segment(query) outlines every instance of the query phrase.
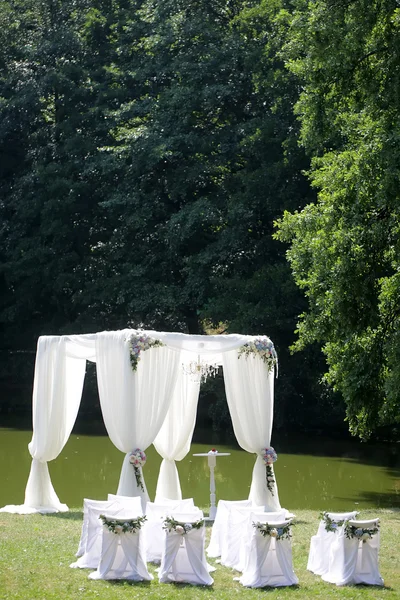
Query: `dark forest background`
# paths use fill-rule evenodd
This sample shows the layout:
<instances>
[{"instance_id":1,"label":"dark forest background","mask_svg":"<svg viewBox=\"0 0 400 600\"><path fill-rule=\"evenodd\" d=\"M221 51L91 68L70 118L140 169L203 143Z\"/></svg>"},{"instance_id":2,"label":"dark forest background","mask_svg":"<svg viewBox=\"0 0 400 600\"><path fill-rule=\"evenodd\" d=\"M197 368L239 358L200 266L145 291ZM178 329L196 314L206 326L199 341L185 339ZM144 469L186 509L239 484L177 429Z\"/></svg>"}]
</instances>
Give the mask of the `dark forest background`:
<instances>
[{"instance_id":1,"label":"dark forest background","mask_svg":"<svg viewBox=\"0 0 400 600\"><path fill-rule=\"evenodd\" d=\"M224 0L2 0L0 12L0 415L22 413L30 410L36 343L39 335L90 332L128 327L199 333L267 334L274 342L279 356L279 378L276 383L275 428L338 435L350 432L361 437L398 435L398 395L396 357L400 356L397 262L399 254L398 184L399 28L400 18L396 2L344 1ZM198 422L223 432L230 425L221 376L203 386ZM89 365L81 419L99 416L94 367ZM334 240L347 239L342 222L358 225L350 244L339 248ZM346 344L367 331L372 337L349 349ZM334 287L343 302L325 304ZM375 161L369 172L362 156Z\"/></svg>"}]
</instances>

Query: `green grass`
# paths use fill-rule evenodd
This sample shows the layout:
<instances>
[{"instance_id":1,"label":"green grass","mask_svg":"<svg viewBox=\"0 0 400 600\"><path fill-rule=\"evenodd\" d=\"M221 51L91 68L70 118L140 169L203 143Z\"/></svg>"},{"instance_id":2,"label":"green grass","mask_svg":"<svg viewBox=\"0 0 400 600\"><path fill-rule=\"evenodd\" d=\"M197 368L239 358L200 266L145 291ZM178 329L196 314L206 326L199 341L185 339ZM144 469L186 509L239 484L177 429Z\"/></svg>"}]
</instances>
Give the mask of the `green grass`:
<instances>
[{"instance_id":1,"label":"green grass","mask_svg":"<svg viewBox=\"0 0 400 600\"><path fill-rule=\"evenodd\" d=\"M155 578L151 583L130 583L126 582L94 581L88 579L88 570L70 569L69 564L74 561L80 535L82 516L81 510L73 509L68 513L53 515L11 515L0 512L0 599L33 600L96 599L112 600L150 597L155 600L233 599L237 597L252 600L263 598L300 600L316 598L325 599L335 598L352 599L362 598L375 600L400 598L400 510L380 510L362 511L360 518L381 517L381 529L380 571L386 585L382 588L365 586L338 587L326 583L306 570L310 537L316 532L319 520L317 511L296 510L297 522L293 532L293 559L295 572L299 579L299 585L289 588L267 588L260 590L246 589L233 579L238 573L209 561L218 568L213 575L215 582L211 588L174 584L159 584L154 567L150 565L150 570Z\"/></svg>"}]
</instances>

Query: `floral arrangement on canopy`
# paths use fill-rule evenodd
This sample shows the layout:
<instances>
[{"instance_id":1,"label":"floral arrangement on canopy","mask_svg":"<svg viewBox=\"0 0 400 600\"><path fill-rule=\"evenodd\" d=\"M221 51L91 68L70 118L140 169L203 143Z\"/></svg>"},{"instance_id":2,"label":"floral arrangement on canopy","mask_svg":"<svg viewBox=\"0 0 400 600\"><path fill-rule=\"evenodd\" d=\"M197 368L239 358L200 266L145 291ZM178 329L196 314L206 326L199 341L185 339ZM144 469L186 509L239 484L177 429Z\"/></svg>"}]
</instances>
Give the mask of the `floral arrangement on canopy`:
<instances>
[{"instance_id":1,"label":"floral arrangement on canopy","mask_svg":"<svg viewBox=\"0 0 400 600\"><path fill-rule=\"evenodd\" d=\"M144 488L142 479L141 474L140 467L143 467L145 465L147 458L145 452L138 448L137 448L131 452L129 456L129 461L132 465L134 469L137 486L144 492Z\"/></svg>"},{"instance_id":2,"label":"floral arrangement on canopy","mask_svg":"<svg viewBox=\"0 0 400 600\"><path fill-rule=\"evenodd\" d=\"M140 356L141 352L148 350L151 348L165 346L160 340L151 337L146 334L142 333L140 334L132 334L129 339L130 359L132 369L135 373L137 370L138 364L140 360Z\"/></svg>"},{"instance_id":3,"label":"floral arrangement on canopy","mask_svg":"<svg viewBox=\"0 0 400 600\"><path fill-rule=\"evenodd\" d=\"M344 528L344 532L347 538L350 539L357 538L364 543L369 539L370 539L379 532L379 522L374 527L368 528L358 527L347 522L346 523Z\"/></svg>"},{"instance_id":4,"label":"floral arrangement on canopy","mask_svg":"<svg viewBox=\"0 0 400 600\"><path fill-rule=\"evenodd\" d=\"M253 527L264 537L269 536L274 538L278 540L285 539L290 539L292 535L291 530L291 525L289 524L284 525L276 527L267 523L253 522Z\"/></svg>"},{"instance_id":5,"label":"floral arrangement on canopy","mask_svg":"<svg viewBox=\"0 0 400 600\"><path fill-rule=\"evenodd\" d=\"M193 529L201 529L204 525L204 518L197 521L189 523L180 522L176 520L172 517L166 517L163 525L163 529L169 532L174 531L179 534L184 535Z\"/></svg>"},{"instance_id":6,"label":"floral arrangement on canopy","mask_svg":"<svg viewBox=\"0 0 400 600\"><path fill-rule=\"evenodd\" d=\"M130 533L136 533L136 531L140 530L143 524L147 520L147 516L140 516L134 519L111 519L104 515L99 515L104 527L109 531L115 534Z\"/></svg>"},{"instance_id":7,"label":"floral arrangement on canopy","mask_svg":"<svg viewBox=\"0 0 400 600\"><path fill-rule=\"evenodd\" d=\"M268 447L261 450L261 455L266 466L266 479L267 487L272 496L274 494L274 486L275 482L273 470L271 465L278 459L277 454L273 447Z\"/></svg>"},{"instance_id":8,"label":"floral arrangement on canopy","mask_svg":"<svg viewBox=\"0 0 400 600\"><path fill-rule=\"evenodd\" d=\"M272 341L266 337L261 337L246 343L238 349L238 358L245 356L246 358L252 355L259 356L266 365L269 371L272 371L278 362L277 354Z\"/></svg>"}]
</instances>

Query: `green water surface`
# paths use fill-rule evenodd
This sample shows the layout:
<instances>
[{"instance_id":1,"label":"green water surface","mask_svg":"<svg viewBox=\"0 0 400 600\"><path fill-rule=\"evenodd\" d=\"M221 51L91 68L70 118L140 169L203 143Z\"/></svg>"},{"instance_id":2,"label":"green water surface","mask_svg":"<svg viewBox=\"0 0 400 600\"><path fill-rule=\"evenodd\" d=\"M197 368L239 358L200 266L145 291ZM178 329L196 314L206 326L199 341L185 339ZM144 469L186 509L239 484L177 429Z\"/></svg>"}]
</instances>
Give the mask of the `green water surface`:
<instances>
[{"instance_id":1,"label":"green water surface","mask_svg":"<svg viewBox=\"0 0 400 600\"><path fill-rule=\"evenodd\" d=\"M275 469L281 505L289 509L338 510L357 508L400 507L400 456L398 444L366 445L354 440L344 442L325 438L276 437L271 441L278 453ZM110 491L116 493L123 456L105 435L81 435L73 433L60 456L48 465L54 487L61 501L75 507L81 506L84 497L104 499ZM205 507L209 505L209 471L206 458L194 457L192 454L206 452L214 446L221 452L229 452L230 456L218 458L215 474L217 499L245 499L248 495L255 455L248 454L235 444L217 445L210 434L210 444L194 443L185 459L177 463L184 497L193 497L197 505ZM23 431L3 427L0 431L0 505L23 503L25 486L28 478L31 460L27 447L32 435L30 431ZM146 450L148 459L144 471L145 478L150 498L154 498L159 467L162 460L153 447Z\"/></svg>"}]
</instances>

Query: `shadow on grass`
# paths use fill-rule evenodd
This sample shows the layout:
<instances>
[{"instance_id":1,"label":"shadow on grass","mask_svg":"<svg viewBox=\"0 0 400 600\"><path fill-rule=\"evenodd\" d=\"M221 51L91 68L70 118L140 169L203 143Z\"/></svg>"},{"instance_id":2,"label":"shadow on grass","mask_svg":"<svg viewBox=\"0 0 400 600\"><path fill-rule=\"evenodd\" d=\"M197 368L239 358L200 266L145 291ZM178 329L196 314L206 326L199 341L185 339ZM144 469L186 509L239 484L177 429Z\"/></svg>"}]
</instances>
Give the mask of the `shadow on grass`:
<instances>
[{"instance_id":1,"label":"shadow on grass","mask_svg":"<svg viewBox=\"0 0 400 600\"><path fill-rule=\"evenodd\" d=\"M357 496L352 498L344 497L340 497L341 500L345 500L351 504L357 503L368 504L372 507L379 508L389 508L387 509L395 508L400 509L400 493L390 491L386 492L382 492L360 491Z\"/></svg>"},{"instance_id":2,"label":"shadow on grass","mask_svg":"<svg viewBox=\"0 0 400 600\"><path fill-rule=\"evenodd\" d=\"M151 586L152 581L138 581L122 579L108 579L106 580L101 580L109 584L116 586L123 587L129 586L130 587L149 588L150 584Z\"/></svg>"},{"instance_id":3,"label":"shadow on grass","mask_svg":"<svg viewBox=\"0 0 400 600\"><path fill-rule=\"evenodd\" d=\"M259 588L251 588L243 587L244 590L248 590L250 589L257 590L257 592L264 593L276 593L280 591L282 591L282 587L292 590L298 590L302 587L298 584L293 584L295 585L287 586L266 586Z\"/></svg>"},{"instance_id":4,"label":"shadow on grass","mask_svg":"<svg viewBox=\"0 0 400 600\"><path fill-rule=\"evenodd\" d=\"M72 520L82 520L83 518L83 511L67 511L69 512L49 513L41 515L44 517L63 519Z\"/></svg>"}]
</instances>

